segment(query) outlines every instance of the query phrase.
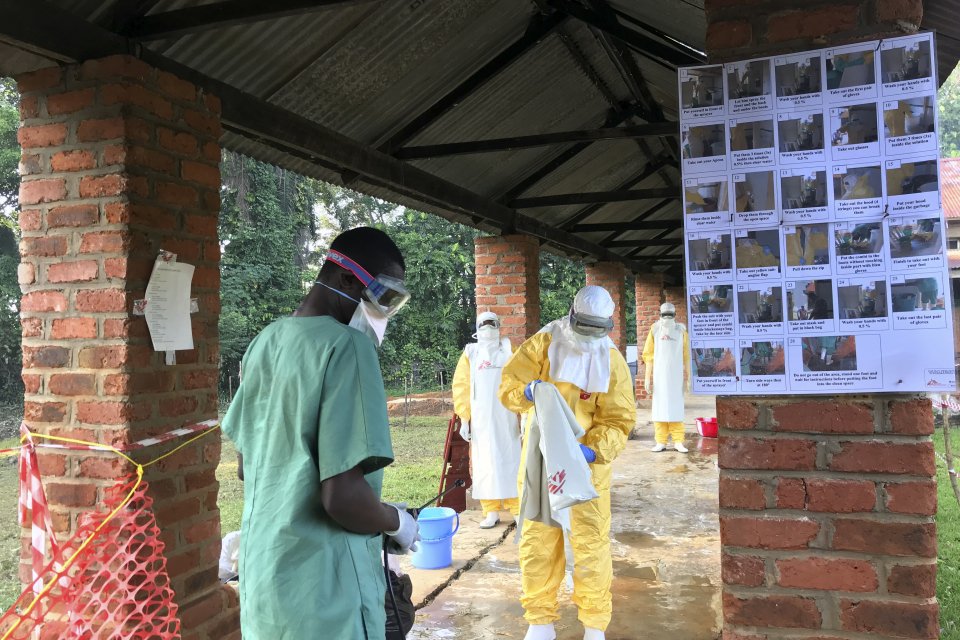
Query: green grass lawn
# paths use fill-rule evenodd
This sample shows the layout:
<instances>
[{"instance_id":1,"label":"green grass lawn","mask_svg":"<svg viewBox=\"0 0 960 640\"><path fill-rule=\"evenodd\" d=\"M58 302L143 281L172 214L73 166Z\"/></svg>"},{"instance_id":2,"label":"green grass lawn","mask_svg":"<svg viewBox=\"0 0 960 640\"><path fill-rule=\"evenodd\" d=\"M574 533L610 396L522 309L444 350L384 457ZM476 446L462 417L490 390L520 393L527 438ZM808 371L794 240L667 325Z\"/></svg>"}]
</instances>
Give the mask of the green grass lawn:
<instances>
[{"instance_id":1,"label":"green grass lawn","mask_svg":"<svg viewBox=\"0 0 960 640\"><path fill-rule=\"evenodd\" d=\"M396 461L384 471L383 500L393 502L406 502L411 506L419 506L437 494L442 467L443 446L445 441L448 419L439 417L410 417L406 428L399 426L392 427L391 433ZM228 439L224 437L220 467L216 475L220 483L219 506L221 513L221 530L223 534L239 530L242 513L243 493L242 484L237 477L237 458L235 449Z\"/></svg>"},{"instance_id":2,"label":"green grass lawn","mask_svg":"<svg viewBox=\"0 0 960 640\"><path fill-rule=\"evenodd\" d=\"M6 611L20 594L20 586L18 576L19 550L19 528L17 524L18 478L17 457L0 457L0 612ZM16 446L17 438L0 439L0 449Z\"/></svg>"},{"instance_id":3,"label":"green grass lawn","mask_svg":"<svg viewBox=\"0 0 960 640\"><path fill-rule=\"evenodd\" d=\"M941 640L960 640L960 508L950 486L946 465L939 458L937 462L938 506L937 522L938 530L938 561L937 594L940 604ZM952 448L956 454L960 448L960 430L954 429L951 436ZM943 433L938 429L935 439L936 450L943 454ZM956 466L960 466L960 461L955 461Z\"/></svg>"}]
</instances>

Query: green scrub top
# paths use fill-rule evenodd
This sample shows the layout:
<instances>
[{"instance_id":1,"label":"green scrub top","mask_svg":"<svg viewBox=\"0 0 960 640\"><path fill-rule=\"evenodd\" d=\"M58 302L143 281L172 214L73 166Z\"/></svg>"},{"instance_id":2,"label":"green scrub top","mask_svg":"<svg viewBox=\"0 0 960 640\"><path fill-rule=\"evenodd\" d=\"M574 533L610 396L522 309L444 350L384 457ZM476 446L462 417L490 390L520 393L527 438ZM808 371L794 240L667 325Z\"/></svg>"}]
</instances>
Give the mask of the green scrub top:
<instances>
[{"instance_id":1,"label":"green scrub top","mask_svg":"<svg viewBox=\"0 0 960 640\"><path fill-rule=\"evenodd\" d=\"M251 343L243 360L243 380L223 421L223 429L243 456L245 483L239 564L242 633L244 640L371 640L385 638L384 589L380 537L348 533L327 515L320 500L320 482L360 465L376 495L381 493L383 468L393 461L384 387L373 340L327 316L282 318L268 326Z\"/></svg>"}]
</instances>

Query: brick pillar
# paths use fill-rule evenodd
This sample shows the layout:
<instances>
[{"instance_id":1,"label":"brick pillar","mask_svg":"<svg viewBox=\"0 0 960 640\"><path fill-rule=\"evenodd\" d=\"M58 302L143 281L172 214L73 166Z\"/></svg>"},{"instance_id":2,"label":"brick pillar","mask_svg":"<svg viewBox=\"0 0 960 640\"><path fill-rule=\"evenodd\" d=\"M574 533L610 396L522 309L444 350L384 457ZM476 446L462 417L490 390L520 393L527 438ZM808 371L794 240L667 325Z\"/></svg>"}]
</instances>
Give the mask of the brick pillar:
<instances>
[{"instance_id":1,"label":"brick pillar","mask_svg":"<svg viewBox=\"0 0 960 640\"><path fill-rule=\"evenodd\" d=\"M665 287L665 301L674 304L677 313L676 318L677 322L687 325L689 330L688 319L688 299L686 287L682 286Z\"/></svg>"},{"instance_id":2,"label":"brick pillar","mask_svg":"<svg viewBox=\"0 0 960 640\"><path fill-rule=\"evenodd\" d=\"M219 281L219 101L172 75L158 71L131 57L118 56L65 67L45 69L17 78L21 95L21 266L25 396L25 419L32 430L112 444L129 442L217 416ZM146 470L186 639L239 636L237 600L220 587L217 576L220 530L215 471L221 453L218 432ZM131 301L143 297L155 257L161 248L177 253L179 260L196 266L191 295L198 298L200 312L191 319L196 349L176 353L176 366L165 366L163 353L153 352L144 318L131 316ZM78 514L97 505L107 488L132 471L111 454L42 453L41 464L57 530L65 536L75 530ZM146 460L173 447L142 450L137 458Z\"/></svg>"},{"instance_id":3,"label":"brick pillar","mask_svg":"<svg viewBox=\"0 0 960 640\"><path fill-rule=\"evenodd\" d=\"M645 369L642 357L644 345L651 326L659 317L659 307L664 300L664 291L662 275L658 274L638 274L635 279L636 319L637 327L638 360L636 384L636 394L638 400L645 400L651 398L643 389Z\"/></svg>"},{"instance_id":4,"label":"brick pillar","mask_svg":"<svg viewBox=\"0 0 960 640\"><path fill-rule=\"evenodd\" d=\"M586 276L585 280L587 285L594 285L601 286L609 292L616 306L614 318L615 324L610 336L621 352L625 354L627 345L626 332L626 310L624 306L624 302L626 295L626 269L622 263L608 262L598 262L586 265L585 270Z\"/></svg>"},{"instance_id":5,"label":"brick pillar","mask_svg":"<svg viewBox=\"0 0 960 640\"><path fill-rule=\"evenodd\" d=\"M936 547L933 425L930 401L912 394L867 394L858 396L719 397L721 542L723 554L725 640L774 640L814 636L864 640L895 637L928 639L938 637L938 608L935 598ZM893 35L916 28L922 17L921 0L852 1L827 6L787 0L768 11L757 11L755 0L707 0L707 50L712 62L789 52Z\"/></svg>"},{"instance_id":6,"label":"brick pillar","mask_svg":"<svg viewBox=\"0 0 960 640\"><path fill-rule=\"evenodd\" d=\"M492 311L501 318L501 335L509 338L515 347L540 330L539 314L540 306L539 279L539 244L535 238L521 235L478 237L475 241L476 296L477 313Z\"/></svg>"}]
</instances>

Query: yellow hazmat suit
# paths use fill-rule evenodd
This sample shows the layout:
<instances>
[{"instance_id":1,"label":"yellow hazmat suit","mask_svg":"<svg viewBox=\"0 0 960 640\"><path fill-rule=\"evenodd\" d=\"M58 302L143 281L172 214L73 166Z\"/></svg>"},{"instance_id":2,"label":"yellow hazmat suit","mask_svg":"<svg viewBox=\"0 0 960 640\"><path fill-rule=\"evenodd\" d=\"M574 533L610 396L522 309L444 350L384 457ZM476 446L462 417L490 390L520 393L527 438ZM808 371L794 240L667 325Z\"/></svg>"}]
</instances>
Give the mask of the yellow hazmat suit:
<instances>
[{"instance_id":1,"label":"yellow hazmat suit","mask_svg":"<svg viewBox=\"0 0 960 640\"><path fill-rule=\"evenodd\" d=\"M664 415L671 417L682 416L683 410L683 388L691 381L689 336L685 328L682 332L683 338L682 348L683 380L676 383L664 386L664 382L655 377L656 326L656 322L648 333L645 343L642 358L647 370L645 388L649 391L651 379L654 383L653 395L655 404L659 400L657 393L672 396L663 400L667 406L664 414L654 408L655 440L657 444L666 445L670 436L675 444L684 445L684 424L683 420L658 421L657 417ZM677 323L678 328L684 326Z\"/></svg>"},{"instance_id":2,"label":"yellow hazmat suit","mask_svg":"<svg viewBox=\"0 0 960 640\"><path fill-rule=\"evenodd\" d=\"M538 333L520 346L503 370L500 397L504 406L513 411L527 413L534 405L524 397L524 388L535 379L550 382L556 386L586 432L581 442L596 452L596 461L590 465L594 486L599 494L598 499L572 507L570 539L574 557L574 602L578 607L580 620L586 627L605 630L612 616L612 562L610 550L610 486L612 474L611 463L621 452L636 421L636 410L631 376L625 360L617 350L611 348L609 385L607 393L586 393L573 384L551 379L548 352L552 339L551 333ZM523 592L521 602L525 610L525 617L530 625L550 624L559 618L558 592L565 574L565 556L562 530L536 522L525 521L519 546ZM526 441L520 460L526 460Z\"/></svg>"}]
</instances>

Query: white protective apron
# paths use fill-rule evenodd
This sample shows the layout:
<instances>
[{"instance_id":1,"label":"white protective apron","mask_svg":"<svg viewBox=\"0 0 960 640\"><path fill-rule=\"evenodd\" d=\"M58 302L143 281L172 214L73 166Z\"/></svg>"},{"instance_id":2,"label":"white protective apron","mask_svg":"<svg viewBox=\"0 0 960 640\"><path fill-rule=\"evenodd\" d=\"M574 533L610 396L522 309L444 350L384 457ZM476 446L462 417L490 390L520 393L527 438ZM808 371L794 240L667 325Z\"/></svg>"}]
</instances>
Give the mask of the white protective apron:
<instances>
[{"instance_id":1,"label":"white protective apron","mask_svg":"<svg viewBox=\"0 0 960 640\"><path fill-rule=\"evenodd\" d=\"M653 422L682 422L684 418L684 392L683 369L684 347L684 330L679 323L669 331L658 322L653 330L655 343L654 350L652 415Z\"/></svg>"},{"instance_id":2,"label":"white protective apron","mask_svg":"<svg viewBox=\"0 0 960 640\"><path fill-rule=\"evenodd\" d=\"M519 426L519 417L504 407L498 399L498 394L503 366L512 354L509 340L503 339L498 350L491 354L477 344L468 345L466 349L471 368L470 435L472 471L472 497L476 499L493 500L514 498L518 497L517 479L519 470L521 449Z\"/></svg>"}]
</instances>

